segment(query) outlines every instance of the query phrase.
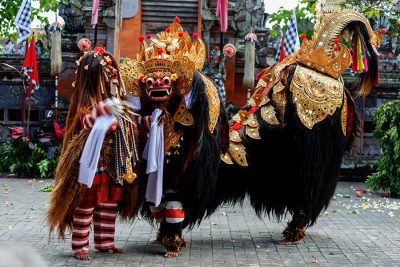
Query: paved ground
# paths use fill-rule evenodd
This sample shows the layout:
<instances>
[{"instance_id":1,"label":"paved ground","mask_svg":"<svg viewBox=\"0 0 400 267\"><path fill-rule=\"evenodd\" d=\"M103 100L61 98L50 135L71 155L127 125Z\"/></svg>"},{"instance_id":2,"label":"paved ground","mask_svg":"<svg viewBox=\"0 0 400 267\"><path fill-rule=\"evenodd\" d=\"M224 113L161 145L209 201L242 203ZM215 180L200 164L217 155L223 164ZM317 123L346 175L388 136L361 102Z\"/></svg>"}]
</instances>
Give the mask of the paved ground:
<instances>
[{"instance_id":1,"label":"paved ground","mask_svg":"<svg viewBox=\"0 0 400 267\"><path fill-rule=\"evenodd\" d=\"M92 260L86 263L79 262L70 256L70 238L64 242L48 241L48 228L44 220L49 194L39 190L51 182L50 180L41 181L21 179L0 179L0 257L4 259L1 255L13 255L8 252L24 246L24 256L30 255L29 248L33 248L49 266L181 266L301 266L308 265L335 266L400 266L400 200L384 198L380 195L364 192L360 198L356 196L356 189L365 188L365 184L340 183L333 201L327 212L322 214L317 224L309 230L309 234L304 243L294 246L278 246L274 241L279 239L284 223L257 218L247 203L242 207L223 207L210 219L204 221L200 227L185 235L186 239L191 240L190 247L184 250L178 259L166 259L162 257L163 249L151 243L156 233L144 220L137 220L131 224L117 224L117 244L125 249L126 253L119 255L99 254L91 250ZM0 266L9 266L3 263L0 259Z\"/></svg>"}]
</instances>

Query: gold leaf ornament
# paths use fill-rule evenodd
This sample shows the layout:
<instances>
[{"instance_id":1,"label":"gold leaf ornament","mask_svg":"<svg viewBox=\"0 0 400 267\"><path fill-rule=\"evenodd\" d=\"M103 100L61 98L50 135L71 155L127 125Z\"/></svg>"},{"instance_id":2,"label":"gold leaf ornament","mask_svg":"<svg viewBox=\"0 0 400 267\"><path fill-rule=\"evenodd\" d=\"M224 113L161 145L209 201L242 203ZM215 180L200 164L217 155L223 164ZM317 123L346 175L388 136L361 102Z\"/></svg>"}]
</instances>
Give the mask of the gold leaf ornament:
<instances>
[{"instance_id":1,"label":"gold leaf ornament","mask_svg":"<svg viewBox=\"0 0 400 267\"><path fill-rule=\"evenodd\" d=\"M333 115L337 109L341 106L343 101L344 87L340 81L306 68L298 66L293 77L290 89L292 93L292 100L295 105L299 117L304 126L309 129L313 128L315 124L325 119L329 115Z\"/></svg>"},{"instance_id":2,"label":"gold leaf ornament","mask_svg":"<svg viewBox=\"0 0 400 267\"><path fill-rule=\"evenodd\" d=\"M141 96L141 92L142 90L140 84L139 78L144 75L145 72L142 64L131 59L127 58L126 57L121 65L120 63L120 71L125 87L129 93L133 95L134 96Z\"/></svg>"}]
</instances>

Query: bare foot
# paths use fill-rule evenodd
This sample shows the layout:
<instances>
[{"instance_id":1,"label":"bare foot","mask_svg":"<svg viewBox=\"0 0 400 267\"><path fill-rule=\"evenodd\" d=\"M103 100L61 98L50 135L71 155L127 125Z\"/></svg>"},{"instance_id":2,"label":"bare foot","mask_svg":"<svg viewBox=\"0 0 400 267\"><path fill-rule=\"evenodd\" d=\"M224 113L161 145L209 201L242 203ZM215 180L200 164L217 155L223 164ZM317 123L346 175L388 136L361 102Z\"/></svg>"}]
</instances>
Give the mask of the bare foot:
<instances>
[{"instance_id":1,"label":"bare foot","mask_svg":"<svg viewBox=\"0 0 400 267\"><path fill-rule=\"evenodd\" d=\"M172 258L177 257L179 256L179 252L173 251L167 251L164 255L165 258Z\"/></svg>"},{"instance_id":2,"label":"bare foot","mask_svg":"<svg viewBox=\"0 0 400 267\"><path fill-rule=\"evenodd\" d=\"M76 259L80 260L87 261L91 259L88 253L74 253L73 255Z\"/></svg>"},{"instance_id":3,"label":"bare foot","mask_svg":"<svg viewBox=\"0 0 400 267\"><path fill-rule=\"evenodd\" d=\"M295 245L300 244L303 239L295 241L291 241L286 239L281 239L283 240L277 241L277 244L282 245L288 246L289 245Z\"/></svg>"},{"instance_id":4,"label":"bare foot","mask_svg":"<svg viewBox=\"0 0 400 267\"><path fill-rule=\"evenodd\" d=\"M124 253L124 250L119 248L114 247L114 248L107 249L103 250L99 250L99 252L106 253L111 253L109 254L116 253Z\"/></svg>"}]
</instances>

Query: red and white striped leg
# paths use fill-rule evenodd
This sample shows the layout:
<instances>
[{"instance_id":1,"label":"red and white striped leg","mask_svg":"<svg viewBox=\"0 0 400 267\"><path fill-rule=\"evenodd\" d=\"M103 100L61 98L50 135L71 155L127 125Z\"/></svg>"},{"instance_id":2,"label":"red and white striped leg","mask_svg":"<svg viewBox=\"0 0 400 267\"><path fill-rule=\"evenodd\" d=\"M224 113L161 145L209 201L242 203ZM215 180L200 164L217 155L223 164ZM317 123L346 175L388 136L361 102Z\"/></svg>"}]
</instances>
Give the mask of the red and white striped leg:
<instances>
[{"instance_id":1,"label":"red and white striped leg","mask_svg":"<svg viewBox=\"0 0 400 267\"><path fill-rule=\"evenodd\" d=\"M90 227L92 220L94 208L80 208L78 207L75 211L73 218L72 244L72 250L74 255L79 254L87 254L89 250L89 235Z\"/></svg>"},{"instance_id":2,"label":"red and white striped leg","mask_svg":"<svg viewBox=\"0 0 400 267\"><path fill-rule=\"evenodd\" d=\"M93 220L94 218L94 237L95 249L100 251L104 251L112 249L115 249L114 237L115 233L115 224L117 213L117 203L116 202L112 203L101 203L94 211Z\"/></svg>"},{"instance_id":3,"label":"red and white striped leg","mask_svg":"<svg viewBox=\"0 0 400 267\"><path fill-rule=\"evenodd\" d=\"M181 223L184 219L184 211L182 205L183 204L179 201L166 201L166 208L165 215L167 224L168 223Z\"/></svg>"},{"instance_id":4,"label":"red and white striped leg","mask_svg":"<svg viewBox=\"0 0 400 267\"><path fill-rule=\"evenodd\" d=\"M161 203L158 207L152 206L150 206L150 208L153 218L157 223L161 223L164 220L165 216L165 204Z\"/></svg>"}]
</instances>

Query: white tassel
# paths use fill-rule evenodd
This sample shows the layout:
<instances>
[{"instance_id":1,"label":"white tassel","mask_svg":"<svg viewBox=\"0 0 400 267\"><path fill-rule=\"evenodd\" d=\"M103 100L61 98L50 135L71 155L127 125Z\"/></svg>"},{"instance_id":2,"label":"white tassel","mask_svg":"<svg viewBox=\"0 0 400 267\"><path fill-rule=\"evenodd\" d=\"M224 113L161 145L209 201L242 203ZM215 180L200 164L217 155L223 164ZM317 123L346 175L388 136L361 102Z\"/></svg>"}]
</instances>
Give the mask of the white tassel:
<instances>
[{"instance_id":1,"label":"white tassel","mask_svg":"<svg viewBox=\"0 0 400 267\"><path fill-rule=\"evenodd\" d=\"M243 88L248 89L248 88L252 89L254 88L255 78L255 42L251 41L246 41L245 46L245 60L244 73L243 84Z\"/></svg>"},{"instance_id":2,"label":"white tassel","mask_svg":"<svg viewBox=\"0 0 400 267\"><path fill-rule=\"evenodd\" d=\"M51 49L50 53L51 69L51 75L56 76L54 75L58 75L61 71L62 65L61 36L61 32L58 30L54 31L51 31Z\"/></svg>"}]
</instances>

